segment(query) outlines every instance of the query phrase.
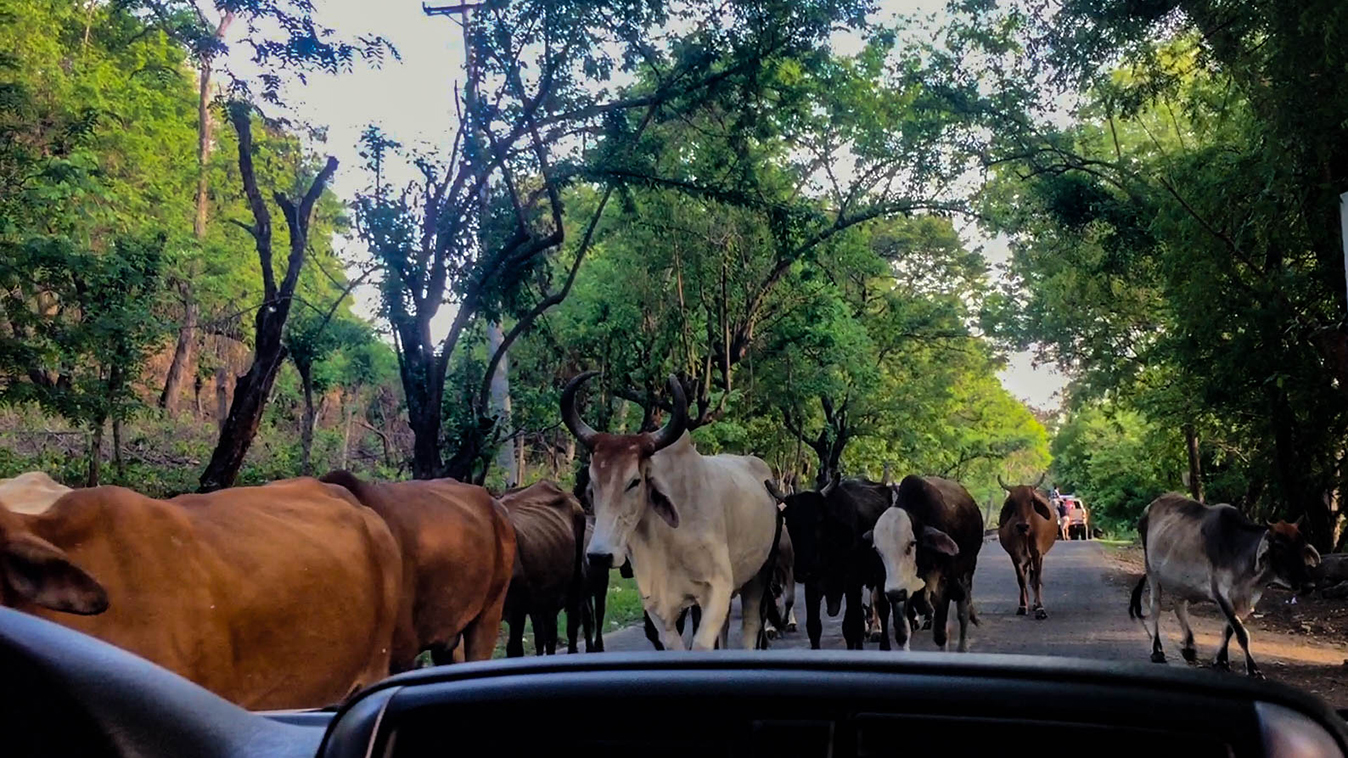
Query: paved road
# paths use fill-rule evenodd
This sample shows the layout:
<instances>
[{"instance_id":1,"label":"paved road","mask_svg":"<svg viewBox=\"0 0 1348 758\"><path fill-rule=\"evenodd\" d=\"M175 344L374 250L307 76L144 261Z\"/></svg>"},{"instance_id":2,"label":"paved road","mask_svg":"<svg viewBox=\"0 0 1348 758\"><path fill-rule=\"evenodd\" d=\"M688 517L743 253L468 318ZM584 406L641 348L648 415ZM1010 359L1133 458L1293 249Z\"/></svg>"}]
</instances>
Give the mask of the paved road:
<instances>
[{"instance_id":1,"label":"paved road","mask_svg":"<svg viewBox=\"0 0 1348 758\"><path fill-rule=\"evenodd\" d=\"M974 584L975 608L982 624L970 630L971 651L1065 656L1112 660L1147 661L1150 648L1145 630L1126 615L1130 585L1122 580L1100 544L1093 542L1058 542L1046 558L1044 602L1050 618L1040 621L1015 615L1019 593L1008 557L994 539L983 544ZM1302 637L1254 632L1254 653L1261 662L1301 664L1338 665L1345 657L1343 649L1309 646ZM1194 625L1201 657L1210 660L1218 644L1221 625L1215 615L1194 609ZM606 648L614 651L651 649L640 626L606 635ZM1162 628L1172 665L1183 665L1178 656L1179 630L1172 613L1163 612ZM800 630L774 642L773 648L808 648L803 607L797 607ZM824 617L823 649L845 649L838 618ZM915 633L913 650L935 650L930 631ZM739 647L738 603L731 624L731 648ZM798 588L798 602L803 603L803 588Z\"/></svg>"}]
</instances>

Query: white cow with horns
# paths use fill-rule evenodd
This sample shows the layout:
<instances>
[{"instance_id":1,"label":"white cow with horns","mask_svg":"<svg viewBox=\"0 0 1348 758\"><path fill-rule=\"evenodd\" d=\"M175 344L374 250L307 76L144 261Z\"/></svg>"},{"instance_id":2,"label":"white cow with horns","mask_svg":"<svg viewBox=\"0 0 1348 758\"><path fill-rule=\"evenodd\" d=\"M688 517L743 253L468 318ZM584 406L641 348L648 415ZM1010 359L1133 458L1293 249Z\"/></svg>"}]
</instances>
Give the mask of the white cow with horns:
<instances>
[{"instance_id":1,"label":"white cow with horns","mask_svg":"<svg viewBox=\"0 0 1348 758\"><path fill-rule=\"evenodd\" d=\"M685 649L676 625L681 611L693 605L701 606L702 618L692 644L693 649L712 649L718 641L725 647L731 599L737 592L742 598L744 648L752 648L757 643L762 622L759 612L769 587L771 567L766 565L776 536L778 510L762 482L772 476L769 467L759 458L733 455L700 455L687 432L687 402L677 378L669 377L674 408L666 425L657 432L625 435L599 433L581 420L575 404L577 390L598 372L586 372L569 381L561 397L562 416L571 433L591 452L589 495L595 514L595 529L586 554L593 567L604 571L624 557L629 557L645 610L658 629L665 649Z\"/></svg>"}]
</instances>

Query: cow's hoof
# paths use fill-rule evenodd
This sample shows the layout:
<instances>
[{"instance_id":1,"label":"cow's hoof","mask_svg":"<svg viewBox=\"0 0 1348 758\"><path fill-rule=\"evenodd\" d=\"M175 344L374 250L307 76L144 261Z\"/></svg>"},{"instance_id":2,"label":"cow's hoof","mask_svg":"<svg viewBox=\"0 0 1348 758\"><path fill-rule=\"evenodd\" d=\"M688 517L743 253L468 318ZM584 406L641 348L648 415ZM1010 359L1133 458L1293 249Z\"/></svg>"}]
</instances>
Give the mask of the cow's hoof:
<instances>
[{"instance_id":1,"label":"cow's hoof","mask_svg":"<svg viewBox=\"0 0 1348 758\"><path fill-rule=\"evenodd\" d=\"M1217 671L1230 672L1230 666L1229 661L1215 660L1212 665L1212 668Z\"/></svg>"},{"instance_id":2,"label":"cow's hoof","mask_svg":"<svg viewBox=\"0 0 1348 758\"><path fill-rule=\"evenodd\" d=\"M1183 648L1181 652L1183 659L1188 663L1193 664L1197 662L1197 651L1193 648Z\"/></svg>"},{"instance_id":3,"label":"cow's hoof","mask_svg":"<svg viewBox=\"0 0 1348 758\"><path fill-rule=\"evenodd\" d=\"M930 630L932 627L932 623L931 619L924 619L921 628L923 630Z\"/></svg>"},{"instance_id":4,"label":"cow's hoof","mask_svg":"<svg viewBox=\"0 0 1348 758\"><path fill-rule=\"evenodd\" d=\"M882 641L883 637L879 632L871 632L868 636L868 640L873 643L877 643Z\"/></svg>"},{"instance_id":5,"label":"cow's hoof","mask_svg":"<svg viewBox=\"0 0 1348 758\"><path fill-rule=\"evenodd\" d=\"M1034 610L1034 618L1037 620L1044 620L1048 618L1046 610L1041 607Z\"/></svg>"},{"instance_id":6,"label":"cow's hoof","mask_svg":"<svg viewBox=\"0 0 1348 758\"><path fill-rule=\"evenodd\" d=\"M1153 651L1150 657L1151 662L1156 663L1166 663L1166 658L1163 652L1156 650L1158 651Z\"/></svg>"},{"instance_id":7,"label":"cow's hoof","mask_svg":"<svg viewBox=\"0 0 1348 758\"><path fill-rule=\"evenodd\" d=\"M1261 670L1257 668L1250 668L1247 673L1250 678L1264 681L1265 677Z\"/></svg>"},{"instance_id":8,"label":"cow's hoof","mask_svg":"<svg viewBox=\"0 0 1348 758\"><path fill-rule=\"evenodd\" d=\"M765 631L766 638L771 641L777 639L778 635L778 631L774 628L770 628Z\"/></svg>"},{"instance_id":9,"label":"cow's hoof","mask_svg":"<svg viewBox=\"0 0 1348 758\"><path fill-rule=\"evenodd\" d=\"M1027 614L1027 609L1022 606L1016 610L1016 615L1023 616Z\"/></svg>"},{"instance_id":10,"label":"cow's hoof","mask_svg":"<svg viewBox=\"0 0 1348 758\"><path fill-rule=\"evenodd\" d=\"M797 631L797 625L795 622L787 623L786 630L788 633Z\"/></svg>"}]
</instances>

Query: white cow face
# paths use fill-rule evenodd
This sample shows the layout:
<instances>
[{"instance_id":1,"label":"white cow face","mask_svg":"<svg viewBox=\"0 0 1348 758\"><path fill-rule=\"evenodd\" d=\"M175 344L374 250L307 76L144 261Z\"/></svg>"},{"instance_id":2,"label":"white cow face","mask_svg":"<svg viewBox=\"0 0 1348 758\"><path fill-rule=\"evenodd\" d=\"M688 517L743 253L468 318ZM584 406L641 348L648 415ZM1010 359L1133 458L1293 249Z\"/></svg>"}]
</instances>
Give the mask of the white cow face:
<instances>
[{"instance_id":1,"label":"white cow face","mask_svg":"<svg viewBox=\"0 0 1348 758\"><path fill-rule=\"evenodd\" d=\"M891 507L882 514L869 534L872 545L881 558L885 572L884 592L894 600L904 599L923 588L924 583L918 575L916 558L918 545L911 517L903 508Z\"/></svg>"},{"instance_id":2,"label":"white cow face","mask_svg":"<svg viewBox=\"0 0 1348 758\"><path fill-rule=\"evenodd\" d=\"M610 566L626 554L629 540L637 526L648 512L652 512L671 527L679 526L679 514L673 505L651 476L650 447L645 435L619 436L602 435L594 449L590 467L589 497L595 514L595 530L587 552L591 563L601 567Z\"/></svg>"}]
</instances>

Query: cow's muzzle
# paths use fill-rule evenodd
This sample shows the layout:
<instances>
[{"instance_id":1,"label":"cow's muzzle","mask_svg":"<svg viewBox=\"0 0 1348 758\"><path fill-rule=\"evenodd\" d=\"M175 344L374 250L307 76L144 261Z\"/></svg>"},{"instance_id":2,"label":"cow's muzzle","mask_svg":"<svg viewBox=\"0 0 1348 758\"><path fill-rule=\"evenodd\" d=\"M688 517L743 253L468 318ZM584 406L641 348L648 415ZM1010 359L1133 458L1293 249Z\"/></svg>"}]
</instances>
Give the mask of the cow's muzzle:
<instances>
[{"instance_id":1,"label":"cow's muzzle","mask_svg":"<svg viewBox=\"0 0 1348 758\"><path fill-rule=\"evenodd\" d=\"M1016 529L1019 533L1024 534L1028 534L1030 530L1030 525L1024 521L1020 523L1016 524Z\"/></svg>"},{"instance_id":2,"label":"cow's muzzle","mask_svg":"<svg viewBox=\"0 0 1348 758\"><path fill-rule=\"evenodd\" d=\"M614 561L614 556L610 553L587 553L587 557L591 568L602 571L606 571L612 568Z\"/></svg>"},{"instance_id":3,"label":"cow's muzzle","mask_svg":"<svg viewBox=\"0 0 1348 758\"><path fill-rule=\"evenodd\" d=\"M891 604L892 605L900 605L907 602L908 597L908 591L905 589L900 589L898 590L891 590L886 592L886 597Z\"/></svg>"}]
</instances>

